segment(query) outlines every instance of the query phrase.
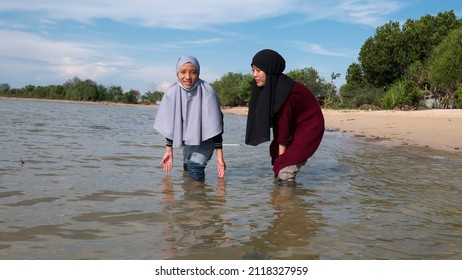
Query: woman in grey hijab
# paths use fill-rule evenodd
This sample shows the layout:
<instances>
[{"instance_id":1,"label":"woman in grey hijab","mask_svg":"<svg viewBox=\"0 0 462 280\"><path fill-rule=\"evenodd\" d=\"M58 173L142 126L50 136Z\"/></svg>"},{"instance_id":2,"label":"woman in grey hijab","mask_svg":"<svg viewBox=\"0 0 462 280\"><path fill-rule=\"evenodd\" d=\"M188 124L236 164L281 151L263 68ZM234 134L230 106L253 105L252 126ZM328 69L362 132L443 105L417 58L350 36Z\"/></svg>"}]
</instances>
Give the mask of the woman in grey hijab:
<instances>
[{"instance_id":1,"label":"woman in grey hijab","mask_svg":"<svg viewBox=\"0 0 462 280\"><path fill-rule=\"evenodd\" d=\"M199 78L200 68L198 60L191 56L181 56L177 62L176 69L178 81L169 87L165 92L155 118L154 128L167 139L166 149L161 161L165 172L169 172L172 168L173 162L173 148L183 147L183 166L193 180L203 181L205 177L205 168L215 149L217 156L218 178L224 177L226 169L222 148L223 120L223 115L220 108L220 103L215 91L210 84Z\"/></svg>"}]
</instances>

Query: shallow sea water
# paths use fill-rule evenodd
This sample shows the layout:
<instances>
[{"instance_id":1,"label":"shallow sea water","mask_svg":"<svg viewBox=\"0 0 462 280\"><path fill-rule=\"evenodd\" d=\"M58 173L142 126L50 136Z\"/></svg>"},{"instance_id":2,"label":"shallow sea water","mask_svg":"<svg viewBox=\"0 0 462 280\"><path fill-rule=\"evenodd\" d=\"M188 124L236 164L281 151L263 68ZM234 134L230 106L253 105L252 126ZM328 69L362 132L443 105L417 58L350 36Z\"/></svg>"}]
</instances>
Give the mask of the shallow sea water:
<instances>
[{"instance_id":1,"label":"shallow sea water","mask_svg":"<svg viewBox=\"0 0 462 280\"><path fill-rule=\"evenodd\" d=\"M182 173L181 149L175 149L174 170L166 175L159 163L164 151L164 139L151 128L156 110L150 107L140 107L58 103L0 99L0 259L271 259L462 259L462 160L460 155L411 146L392 147L366 139L350 137L338 132L327 131L320 148L298 175L296 187L281 187L273 181L267 143L256 147L243 144L246 117L225 114L224 154L228 168L225 179L217 179L215 155L207 168L205 184L192 182Z\"/></svg>"}]
</instances>

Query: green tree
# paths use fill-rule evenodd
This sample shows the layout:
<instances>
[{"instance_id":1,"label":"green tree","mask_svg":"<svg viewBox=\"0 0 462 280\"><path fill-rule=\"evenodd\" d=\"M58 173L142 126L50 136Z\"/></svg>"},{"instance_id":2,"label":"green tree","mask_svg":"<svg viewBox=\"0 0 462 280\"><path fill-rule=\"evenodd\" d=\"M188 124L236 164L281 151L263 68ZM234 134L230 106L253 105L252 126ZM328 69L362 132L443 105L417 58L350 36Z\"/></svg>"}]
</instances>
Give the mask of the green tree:
<instances>
[{"instance_id":1,"label":"green tree","mask_svg":"<svg viewBox=\"0 0 462 280\"><path fill-rule=\"evenodd\" d=\"M32 98L46 98L47 96L47 91L46 87L40 86L35 86L33 91L30 93Z\"/></svg>"},{"instance_id":2,"label":"green tree","mask_svg":"<svg viewBox=\"0 0 462 280\"><path fill-rule=\"evenodd\" d=\"M107 88L103 85L99 84L97 87L97 93L98 93L96 98L95 101L110 101L109 97L108 99Z\"/></svg>"},{"instance_id":3,"label":"green tree","mask_svg":"<svg viewBox=\"0 0 462 280\"><path fill-rule=\"evenodd\" d=\"M238 97L239 103L238 101L238 106L247 106L250 101L250 99L252 91L252 83L254 79L253 75L251 74L245 74L242 79L238 86L238 91L239 95Z\"/></svg>"},{"instance_id":4,"label":"green tree","mask_svg":"<svg viewBox=\"0 0 462 280\"><path fill-rule=\"evenodd\" d=\"M244 75L241 73L235 73L229 72L221 77L220 79L211 83L212 86L216 91L219 98L222 106L238 106L245 105L248 101L251 91L251 79L248 77L252 75Z\"/></svg>"},{"instance_id":5,"label":"green tree","mask_svg":"<svg viewBox=\"0 0 462 280\"><path fill-rule=\"evenodd\" d=\"M108 99L107 99L108 101L119 102L123 102L123 94L124 96L123 89L119 86L110 86L108 89L107 93Z\"/></svg>"},{"instance_id":6,"label":"green tree","mask_svg":"<svg viewBox=\"0 0 462 280\"><path fill-rule=\"evenodd\" d=\"M368 83L375 87L385 87L392 84L394 81L402 79L409 67L419 61L424 62L431 54L434 47L438 45L447 35L450 31L462 26L462 20L457 19L453 11L444 13L440 13L436 16L427 15L417 20L407 20L401 30L399 22L390 22L378 28L375 35L367 39L361 48L358 60L359 60L365 77Z\"/></svg>"},{"instance_id":7,"label":"green tree","mask_svg":"<svg viewBox=\"0 0 462 280\"><path fill-rule=\"evenodd\" d=\"M374 107L381 107L380 101L384 94L383 88L375 88L368 84L353 84L347 83L341 86L340 91L341 106L345 107L354 108L359 108L365 105L371 105Z\"/></svg>"},{"instance_id":8,"label":"green tree","mask_svg":"<svg viewBox=\"0 0 462 280\"><path fill-rule=\"evenodd\" d=\"M163 96L163 92L159 91L150 91L141 96L140 101L141 103L146 105L155 104L158 102L156 101L161 101L161 100Z\"/></svg>"},{"instance_id":9,"label":"green tree","mask_svg":"<svg viewBox=\"0 0 462 280\"><path fill-rule=\"evenodd\" d=\"M418 61L423 61L430 57L434 47L437 45L448 35L450 31L460 27L462 22L458 19L452 10L444 13L440 13L436 16L426 15L417 20L408 19L403 26L402 30L406 52L406 60L405 64L408 66Z\"/></svg>"},{"instance_id":10,"label":"green tree","mask_svg":"<svg viewBox=\"0 0 462 280\"><path fill-rule=\"evenodd\" d=\"M366 83L361 65L358 63L353 63L348 67L347 72L345 78L347 84L359 86L362 86L366 84Z\"/></svg>"},{"instance_id":11,"label":"green tree","mask_svg":"<svg viewBox=\"0 0 462 280\"><path fill-rule=\"evenodd\" d=\"M327 97L328 93L329 86L325 79L321 77L316 69L311 67L297 70L293 70L287 73L287 76L291 77L294 80L303 84L312 90L312 91L319 100L323 100Z\"/></svg>"},{"instance_id":12,"label":"green tree","mask_svg":"<svg viewBox=\"0 0 462 280\"><path fill-rule=\"evenodd\" d=\"M64 92L64 98L68 100L79 100L79 94L77 88L78 84L82 81L76 76L74 78L70 79L63 84Z\"/></svg>"},{"instance_id":13,"label":"green tree","mask_svg":"<svg viewBox=\"0 0 462 280\"><path fill-rule=\"evenodd\" d=\"M98 85L93 81L89 79L85 80L84 81L77 77L73 77L75 78L69 80L63 85L64 91L64 98L69 100L86 101L99 101L98 90Z\"/></svg>"},{"instance_id":14,"label":"green tree","mask_svg":"<svg viewBox=\"0 0 462 280\"><path fill-rule=\"evenodd\" d=\"M457 91L456 89L455 95L457 103L457 107L460 108L462 108L462 85Z\"/></svg>"},{"instance_id":15,"label":"green tree","mask_svg":"<svg viewBox=\"0 0 462 280\"><path fill-rule=\"evenodd\" d=\"M393 109L397 107L412 106L416 105L421 97L420 91L412 81L406 80L398 81L392 84L385 94L381 101L382 107L385 109Z\"/></svg>"},{"instance_id":16,"label":"green tree","mask_svg":"<svg viewBox=\"0 0 462 280\"><path fill-rule=\"evenodd\" d=\"M7 83L3 83L1 84L0 85L0 92L2 95L6 95L9 91L10 89L10 85Z\"/></svg>"},{"instance_id":17,"label":"green tree","mask_svg":"<svg viewBox=\"0 0 462 280\"><path fill-rule=\"evenodd\" d=\"M357 108L361 106L366 104L373 105L381 105L378 101L377 95L381 95L380 91L376 90L371 86L367 82L364 76L362 68L359 63L352 63L348 68L345 78L346 82L344 85L342 85L339 91L340 101L340 105L346 107Z\"/></svg>"},{"instance_id":18,"label":"green tree","mask_svg":"<svg viewBox=\"0 0 462 280\"><path fill-rule=\"evenodd\" d=\"M133 90L133 89L123 94L122 101L123 103L132 104L138 104L138 103L140 96L140 92L137 90Z\"/></svg>"},{"instance_id":19,"label":"green tree","mask_svg":"<svg viewBox=\"0 0 462 280\"><path fill-rule=\"evenodd\" d=\"M405 51L401 32L399 22L390 22L376 29L376 34L372 37L368 38L360 50L359 56L359 60L364 73L364 76L368 83L376 87L386 86L392 83L403 75L405 67L404 59L405 57Z\"/></svg>"},{"instance_id":20,"label":"green tree","mask_svg":"<svg viewBox=\"0 0 462 280\"><path fill-rule=\"evenodd\" d=\"M409 80L413 82L419 87L423 89L427 88L427 87L429 83L429 74L428 65L426 62L422 61L419 60L410 65L407 69L405 74L404 79Z\"/></svg>"},{"instance_id":21,"label":"green tree","mask_svg":"<svg viewBox=\"0 0 462 280\"><path fill-rule=\"evenodd\" d=\"M24 87L23 94L22 96L26 98L34 98L34 93L36 86L32 85L28 85Z\"/></svg>"},{"instance_id":22,"label":"green tree","mask_svg":"<svg viewBox=\"0 0 462 280\"><path fill-rule=\"evenodd\" d=\"M98 99L98 93L97 86L96 82L93 81L89 79L82 81L78 84L77 89L79 92L79 100L84 101L97 101Z\"/></svg>"},{"instance_id":23,"label":"green tree","mask_svg":"<svg viewBox=\"0 0 462 280\"><path fill-rule=\"evenodd\" d=\"M64 97L64 89L62 85L51 85L47 87L47 94L46 98L51 99L63 99Z\"/></svg>"},{"instance_id":24,"label":"green tree","mask_svg":"<svg viewBox=\"0 0 462 280\"><path fill-rule=\"evenodd\" d=\"M24 97L24 90L22 89L12 88L7 92L7 96L11 97L15 97L19 98Z\"/></svg>"},{"instance_id":25,"label":"green tree","mask_svg":"<svg viewBox=\"0 0 462 280\"><path fill-rule=\"evenodd\" d=\"M429 67L430 69L430 80L433 85L443 89L444 90L449 93L453 93L462 85L462 28L458 28L450 33L434 51Z\"/></svg>"},{"instance_id":26,"label":"green tree","mask_svg":"<svg viewBox=\"0 0 462 280\"><path fill-rule=\"evenodd\" d=\"M336 73L332 72L331 75L331 79L330 83L327 83L326 86L327 90L327 94L325 99L323 103L323 106L328 107L335 107L340 105L340 99L337 93L337 89L335 83L334 85L334 80L340 77L341 75L340 73Z\"/></svg>"}]
</instances>

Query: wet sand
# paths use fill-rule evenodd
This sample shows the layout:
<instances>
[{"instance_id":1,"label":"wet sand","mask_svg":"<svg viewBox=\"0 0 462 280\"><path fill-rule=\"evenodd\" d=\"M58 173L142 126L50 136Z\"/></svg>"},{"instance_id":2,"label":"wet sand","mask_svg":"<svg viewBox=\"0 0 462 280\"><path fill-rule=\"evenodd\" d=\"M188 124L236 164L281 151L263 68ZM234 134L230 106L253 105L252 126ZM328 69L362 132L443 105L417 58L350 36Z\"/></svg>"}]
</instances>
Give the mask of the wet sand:
<instances>
[{"instance_id":1,"label":"wet sand","mask_svg":"<svg viewBox=\"0 0 462 280\"><path fill-rule=\"evenodd\" d=\"M427 110L405 111L386 110L380 111L342 110L323 109L324 114L326 129L331 130L340 131L358 137L364 137L382 140L381 143L393 145L415 145L462 154L462 110L447 110L441 109ZM244 107L234 107L236 108L223 109L223 113L231 113L243 115L247 114L248 109Z\"/></svg>"}]
</instances>

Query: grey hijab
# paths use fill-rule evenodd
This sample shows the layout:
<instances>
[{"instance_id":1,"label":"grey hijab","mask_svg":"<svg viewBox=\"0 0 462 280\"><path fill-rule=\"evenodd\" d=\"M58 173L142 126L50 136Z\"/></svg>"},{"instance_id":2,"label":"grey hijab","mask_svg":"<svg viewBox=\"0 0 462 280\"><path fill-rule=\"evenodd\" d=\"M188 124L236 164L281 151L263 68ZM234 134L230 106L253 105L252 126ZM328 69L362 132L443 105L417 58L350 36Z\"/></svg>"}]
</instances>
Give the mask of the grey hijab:
<instances>
[{"instance_id":1,"label":"grey hijab","mask_svg":"<svg viewBox=\"0 0 462 280\"><path fill-rule=\"evenodd\" d=\"M196 83L191 89L187 90L181 86L181 82L176 82L165 91L160 105L158 109L153 128L165 137L173 140L173 147L181 147L185 145L199 145L201 142L211 138L223 132L223 126L219 100L212 86L199 78ZM198 61L195 57L187 56L183 56L179 58L176 67L176 74L180 70L181 66L187 63L192 63L196 68L199 75L200 73L200 66Z\"/></svg>"}]
</instances>

